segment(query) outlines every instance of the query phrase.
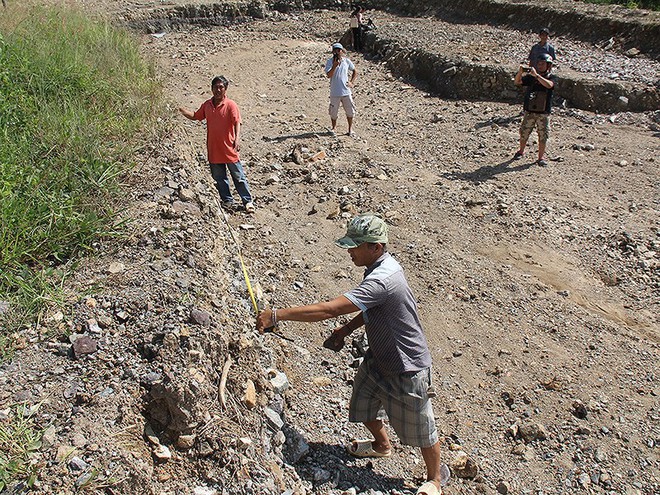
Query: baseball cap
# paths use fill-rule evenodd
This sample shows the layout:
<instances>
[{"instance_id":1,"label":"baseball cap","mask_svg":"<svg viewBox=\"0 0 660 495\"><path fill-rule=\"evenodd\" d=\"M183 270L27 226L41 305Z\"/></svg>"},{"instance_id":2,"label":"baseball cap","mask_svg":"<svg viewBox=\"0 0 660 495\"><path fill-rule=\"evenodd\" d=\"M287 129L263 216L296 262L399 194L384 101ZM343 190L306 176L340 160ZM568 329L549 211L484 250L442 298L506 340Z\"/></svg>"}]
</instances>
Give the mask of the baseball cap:
<instances>
[{"instance_id":1,"label":"baseball cap","mask_svg":"<svg viewBox=\"0 0 660 495\"><path fill-rule=\"evenodd\" d=\"M332 45L332 49L339 49L343 51L344 51L344 48L342 44L340 43L335 43Z\"/></svg>"},{"instance_id":2,"label":"baseball cap","mask_svg":"<svg viewBox=\"0 0 660 495\"><path fill-rule=\"evenodd\" d=\"M335 244L340 247L346 249L357 247L361 244L366 242L373 243L381 243L386 244L388 241L388 227L384 220L371 213L365 213L355 217L349 222L345 236L335 241Z\"/></svg>"},{"instance_id":3,"label":"baseball cap","mask_svg":"<svg viewBox=\"0 0 660 495\"><path fill-rule=\"evenodd\" d=\"M553 59L551 55L547 53L542 53L544 54L539 55L538 60L540 60L544 61L548 63L552 63L553 61Z\"/></svg>"},{"instance_id":4,"label":"baseball cap","mask_svg":"<svg viewBox=\"0 0 660 495\"><path fill-rule=\"evenodd\" d=\"M545 34L549 35L550 33L549 28L545 27L539 31L539 34Z\"/></svg>"}]
</instances>

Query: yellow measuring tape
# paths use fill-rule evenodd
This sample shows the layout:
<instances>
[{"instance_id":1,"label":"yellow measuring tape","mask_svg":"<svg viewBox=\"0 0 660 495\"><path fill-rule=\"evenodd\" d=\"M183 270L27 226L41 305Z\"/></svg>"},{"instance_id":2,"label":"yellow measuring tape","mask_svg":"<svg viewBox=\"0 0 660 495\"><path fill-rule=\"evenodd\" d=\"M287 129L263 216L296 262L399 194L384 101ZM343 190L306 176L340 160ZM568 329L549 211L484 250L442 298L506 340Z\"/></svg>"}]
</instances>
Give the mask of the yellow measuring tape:
<instances>
[{"instance_id":1,"label":"yellow measuring tape","mask_svg":"<svg viewBox=\"0 0 660 495\"><path fill-rule=\"evenodd\" d=\"M240 245L235 235L234 231L229 222L226 212L222 209L220 201L216 195L218 207L222 213L223 217L233 240L236 245L239 259L244 277L247 287L255 312L255 314L259 315L259 310L254 293L247 270L246 266L243 260L241 249Z\"/></svg>"}]
</instances>

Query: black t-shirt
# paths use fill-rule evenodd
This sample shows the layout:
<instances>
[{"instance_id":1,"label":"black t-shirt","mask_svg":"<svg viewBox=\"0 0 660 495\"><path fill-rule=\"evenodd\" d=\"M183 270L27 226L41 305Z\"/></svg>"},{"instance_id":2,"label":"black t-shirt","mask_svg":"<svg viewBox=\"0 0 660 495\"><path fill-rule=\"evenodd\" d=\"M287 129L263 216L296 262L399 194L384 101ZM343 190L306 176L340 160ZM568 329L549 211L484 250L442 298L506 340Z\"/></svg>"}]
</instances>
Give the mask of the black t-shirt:
<instances>
[{"instance_id":1,"label":"black t-shirt","mask_svg":"<svg viewBox=\"0 0 660 495\"><path fill-rule=\"evenodd\" d=\"M535 77L531 75L526 75L522 77L522 85L526 87L524 99L524 110L534 113L551 113L553 89L549 89L539 83ZM556 84L555 77L553 74L542 76Z\"/></svg>"}]
</instances>

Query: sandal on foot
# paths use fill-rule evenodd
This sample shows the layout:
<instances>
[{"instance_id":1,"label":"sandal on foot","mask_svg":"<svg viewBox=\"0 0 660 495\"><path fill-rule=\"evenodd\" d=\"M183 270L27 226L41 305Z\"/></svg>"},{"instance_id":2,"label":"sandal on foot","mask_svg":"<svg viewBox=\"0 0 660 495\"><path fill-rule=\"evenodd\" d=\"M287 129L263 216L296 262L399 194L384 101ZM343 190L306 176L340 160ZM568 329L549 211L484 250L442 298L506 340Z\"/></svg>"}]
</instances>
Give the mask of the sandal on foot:
<instances>
[{"instance_id":1,"label":"sandal on foot","mask_svg":"<svg viewBox=\"0 0 660 495\"><path fill-rule=\"evenodd\" d=\"M523 156L523 152L519 151L516 151L513 157L514 160L517 160L522 158Z\"/></svg>"},{"instance_id":2,"label":"sandal on foot","mask_svg":"<svg viewBox=\"0 0 660 495\"><path fill-rule=\"evenodd\" d=\"M353 440L350 444L346 445L346 449L347 453L355 457L362 458L387 458L391 456L391 450L384 453L378 452L373 449L371 440Z\"/></svg>"},{"instance_id":3,"label":"sandal on foot","mask_svg":"<svg viewBox=\"0 0 660 495\"><path fill-rule=\"evenodd\" d=\"M442 495L442 490L437 487L433 482L427 481L420 486L415 495Z\"/></svg>"}]
</instances>

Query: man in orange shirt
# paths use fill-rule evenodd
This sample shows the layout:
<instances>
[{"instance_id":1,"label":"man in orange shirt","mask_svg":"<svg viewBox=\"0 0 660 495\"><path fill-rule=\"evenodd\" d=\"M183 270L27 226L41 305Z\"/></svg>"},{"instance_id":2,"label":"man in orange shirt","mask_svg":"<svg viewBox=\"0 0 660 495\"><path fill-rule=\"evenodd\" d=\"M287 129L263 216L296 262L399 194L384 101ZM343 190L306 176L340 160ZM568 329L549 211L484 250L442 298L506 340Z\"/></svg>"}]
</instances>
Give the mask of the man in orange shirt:
<instances>
[{"instance_id":1,"label":"man in orange shirt","mask_svg":"<svg viewBox=\"0 0 660 495\"><path fill-rule=\"evenodd\" d=\"M212 98L204 102L195 113L181 106L178 110L187 118L191 120L206 120L207 126L207 152L211 173L221 198L223 207L229 209L233 207L234 202L230 189L227 169L229 169L235 187L247 212L254 213L255 209L249 189L248 183L239 158L241 117L239 109L234 101L226 97L226 92L230 82L223 76L215 76L211 82Z\"/></svg>"}]
</instances>

